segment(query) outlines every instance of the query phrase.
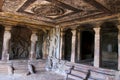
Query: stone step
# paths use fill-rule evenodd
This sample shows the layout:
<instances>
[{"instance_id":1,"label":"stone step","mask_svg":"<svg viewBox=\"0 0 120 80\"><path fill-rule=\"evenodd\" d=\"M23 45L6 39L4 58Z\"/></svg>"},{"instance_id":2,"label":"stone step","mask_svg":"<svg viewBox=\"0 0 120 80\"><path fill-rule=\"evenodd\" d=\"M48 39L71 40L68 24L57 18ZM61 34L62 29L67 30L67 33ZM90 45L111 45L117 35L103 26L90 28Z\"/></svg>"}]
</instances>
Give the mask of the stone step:
<instances>
[{"instance_id":1,"label":"stone step","mask_svg":"<svg viewBox=\"0 0 120 80\"><path fill-rule=\"evenodd\" d=\"M75 70L73 70L72 69L71 74L73 74L82 78L85 79L87 75L87 73L82 72Z\"/></svg>"},{"instance_id":2,"label":"stone step","mask_svg":"<svg viewBox=\"0 0 120 80\"><path fill-rule=\"evenodd\" d=\"M70 74L69 76L68 74L68 78L70 78L76 80L83 80L85 79L81 78L78 76Z\"/></svg>"},{"instance_id":3,"label":"stone step","mask_svg":"<svg viewBox=\"0 0 120 80\"><path fill-rule=\"evenodd\" d=\"M0 63L0 74L8 74L8 66L6 65L1 65Z\"/></svg>"},{"instance_id":4,"label":"stone step","mask_svg":"<svg viewBox=\"0 0 120 80\"><path fill-rule=\"evenodd\" d=\"M27 75L28 74L28 70L14 70L14 74L16 74Z\"/></svg>"}]
</instances>

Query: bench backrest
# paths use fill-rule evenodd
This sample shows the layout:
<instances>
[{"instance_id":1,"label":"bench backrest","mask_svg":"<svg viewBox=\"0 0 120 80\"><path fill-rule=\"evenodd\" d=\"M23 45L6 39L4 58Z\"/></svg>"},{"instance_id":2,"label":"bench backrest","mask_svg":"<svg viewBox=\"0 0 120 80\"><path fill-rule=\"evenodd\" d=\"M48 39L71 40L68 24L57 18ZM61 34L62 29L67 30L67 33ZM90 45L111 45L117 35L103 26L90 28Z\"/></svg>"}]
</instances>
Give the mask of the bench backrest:
<instances>
[{"instance_id":1,"label":"bench backrest","mask_svg":"<svg viewBox=\"0 0 120 80\"><path fill-rule=\"evenodd\" d=\"M112 71L108 70L110 71L103 69L92 69L91 68L90 73L88 80L115 80L115 71L114 71L110 70Z\"/></svg>"}]
</instances>

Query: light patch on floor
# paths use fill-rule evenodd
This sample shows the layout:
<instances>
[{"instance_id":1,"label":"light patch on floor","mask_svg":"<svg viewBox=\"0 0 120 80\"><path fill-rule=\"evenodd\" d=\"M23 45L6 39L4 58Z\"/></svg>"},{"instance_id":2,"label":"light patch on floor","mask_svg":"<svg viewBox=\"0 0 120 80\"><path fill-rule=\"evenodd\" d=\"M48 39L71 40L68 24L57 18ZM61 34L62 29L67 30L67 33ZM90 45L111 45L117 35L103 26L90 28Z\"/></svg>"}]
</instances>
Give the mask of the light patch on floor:
<instances>
[{"instance_id":1,"label":"light patch on floor","mask_svg":"<svg viewBox=\"0 0 120 80\"><path fill-rule=\"evenodd\" d=\"M18 74L10 75L6 75L0 74L0 80L66 80L64 79L65 77L64 76L56 74L57 73L49 72L38 72L35 74L28 75L22 74Z\"/></svg>"}]
</instances>

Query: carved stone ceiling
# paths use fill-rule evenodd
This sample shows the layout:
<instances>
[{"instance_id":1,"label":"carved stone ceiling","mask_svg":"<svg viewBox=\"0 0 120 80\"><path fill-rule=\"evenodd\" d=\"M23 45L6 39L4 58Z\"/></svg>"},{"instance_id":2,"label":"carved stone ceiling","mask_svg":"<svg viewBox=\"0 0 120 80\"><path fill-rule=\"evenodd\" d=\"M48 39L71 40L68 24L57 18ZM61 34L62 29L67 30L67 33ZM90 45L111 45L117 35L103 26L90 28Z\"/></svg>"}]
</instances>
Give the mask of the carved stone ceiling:
<instances>
[{"instance_id":1,"label":"carved stone ceiling","mask_svg":"<svg viewBox=\"0 0 120 80\"><path fill-rule=\"evenodd\" d=\"M27 15L29 16L33 16L39 18L39 20L51 23L57 24L61 24L66 22L70 22L71 24L71 21L79 20L80 19L81 21L85 19L86 18L94 17L96 18L105 15L110 15L115 14L119 12L120 12L120 0L89 0L4 0L4 3L2 8L3 12L14 12Z\"/></svg>"}]
</instances>

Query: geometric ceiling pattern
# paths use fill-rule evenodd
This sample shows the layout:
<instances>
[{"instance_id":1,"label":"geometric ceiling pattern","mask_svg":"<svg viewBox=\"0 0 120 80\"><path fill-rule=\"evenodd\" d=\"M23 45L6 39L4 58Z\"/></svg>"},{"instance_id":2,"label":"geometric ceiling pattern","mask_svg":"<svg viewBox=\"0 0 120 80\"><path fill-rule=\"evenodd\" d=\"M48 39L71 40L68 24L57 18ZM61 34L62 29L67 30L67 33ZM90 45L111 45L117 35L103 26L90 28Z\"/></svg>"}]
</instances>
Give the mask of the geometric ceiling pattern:
<instances>
[{"instance_id":1,"label":"geometric ceiling pattern","mask_svg":"<svg viewBox=\"0 0 120 80\"><path fill-rule=\"evenodd\" d=\"M2 8L3 11L11 12L15 12L25 14L27 15L39 17L40 21L42 18L42 20L54 23L61 24L67 22L76 20L81 19L79 20L84 20L84 18L94 17L98 16L103 15L115 14L120 12L120 0L113 0L115 1L111 0L5 0Z\"/></svg>"}]
</instances>

